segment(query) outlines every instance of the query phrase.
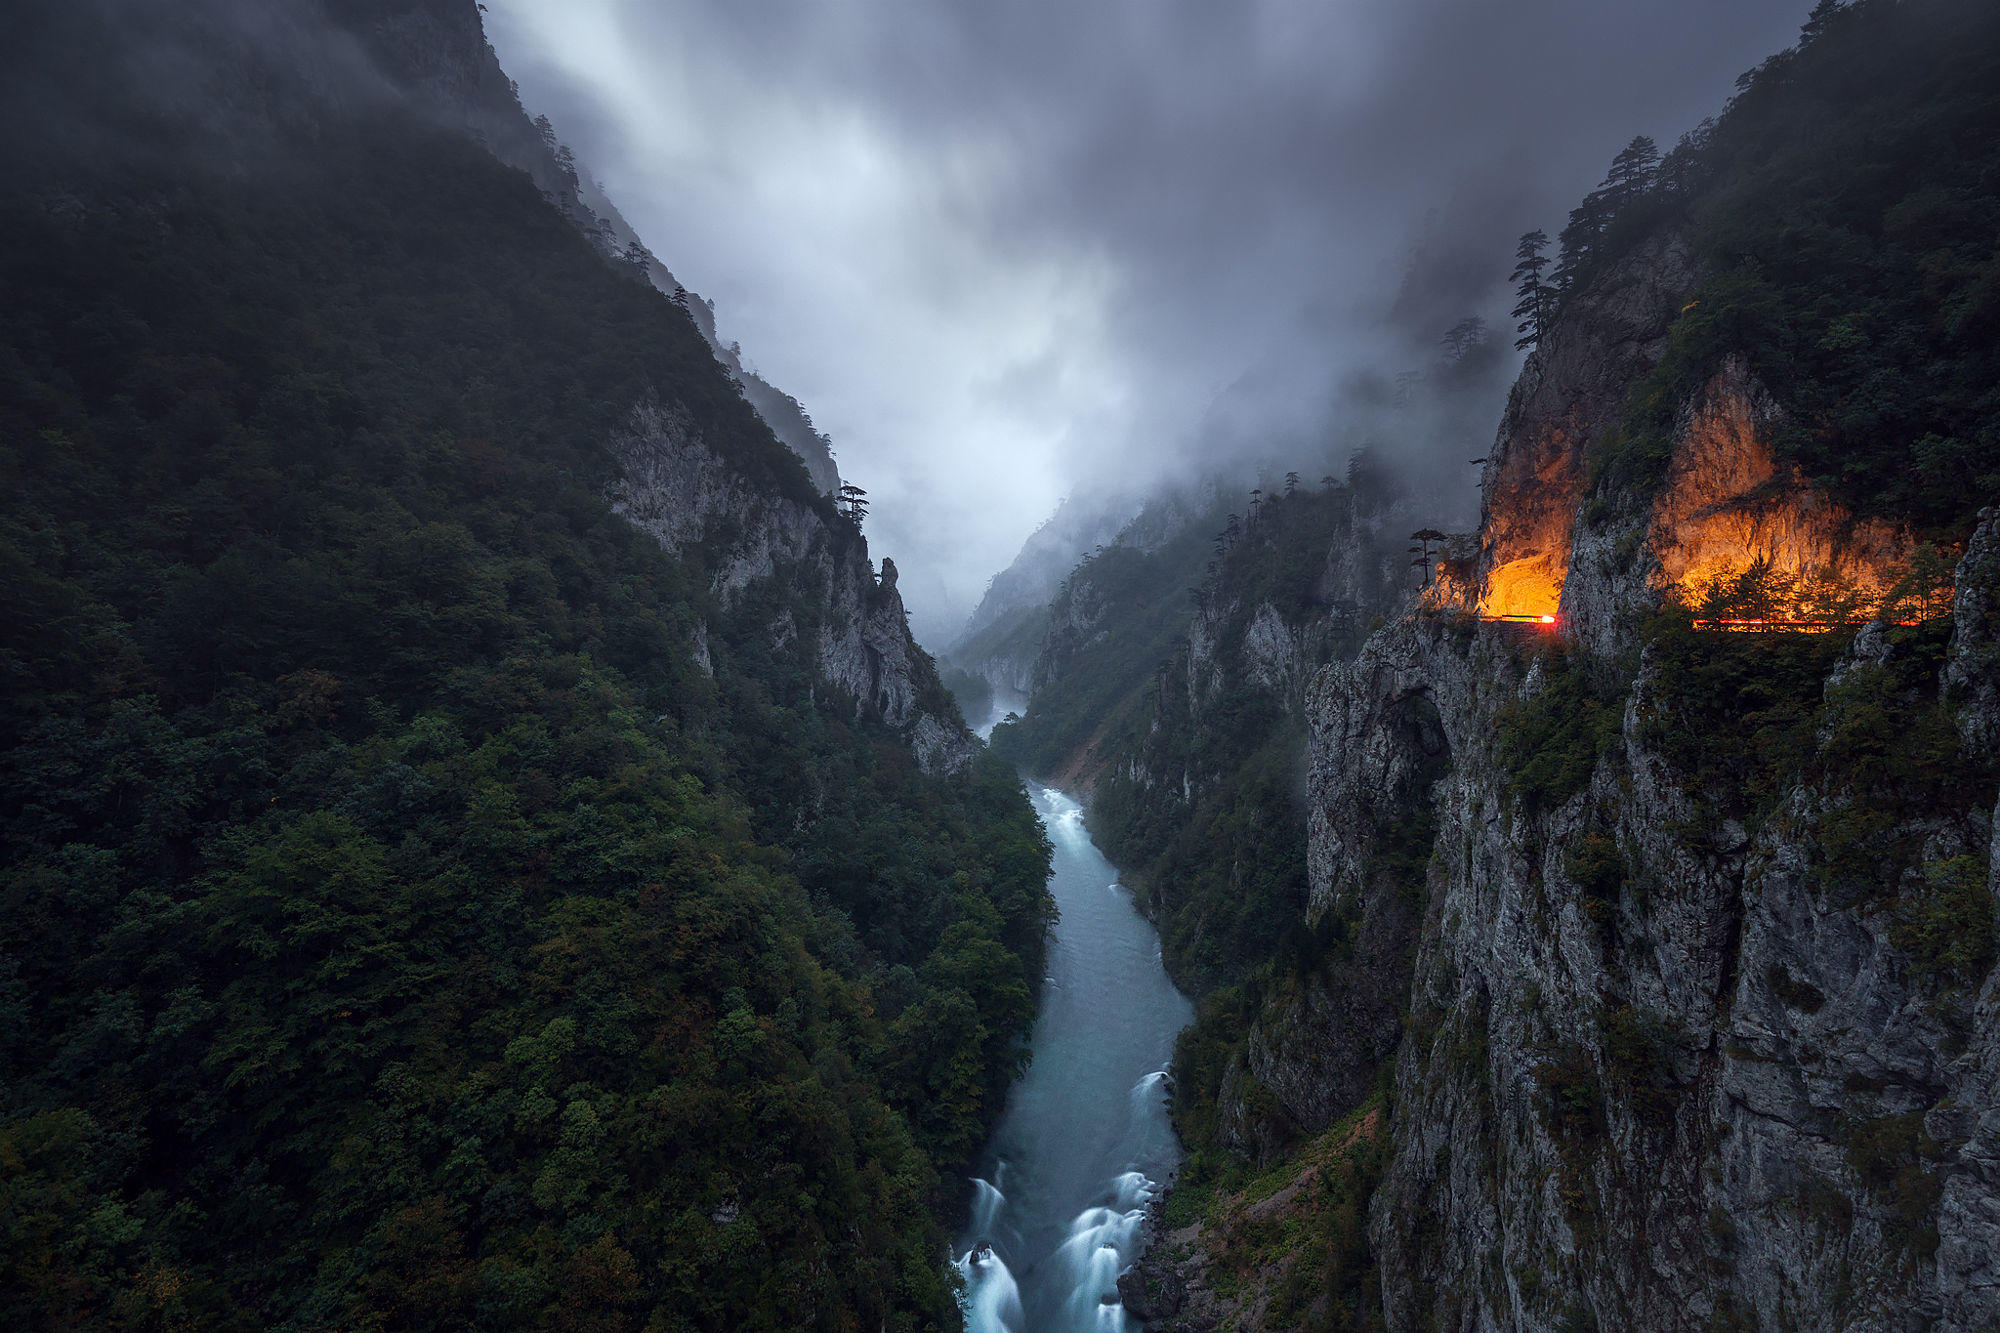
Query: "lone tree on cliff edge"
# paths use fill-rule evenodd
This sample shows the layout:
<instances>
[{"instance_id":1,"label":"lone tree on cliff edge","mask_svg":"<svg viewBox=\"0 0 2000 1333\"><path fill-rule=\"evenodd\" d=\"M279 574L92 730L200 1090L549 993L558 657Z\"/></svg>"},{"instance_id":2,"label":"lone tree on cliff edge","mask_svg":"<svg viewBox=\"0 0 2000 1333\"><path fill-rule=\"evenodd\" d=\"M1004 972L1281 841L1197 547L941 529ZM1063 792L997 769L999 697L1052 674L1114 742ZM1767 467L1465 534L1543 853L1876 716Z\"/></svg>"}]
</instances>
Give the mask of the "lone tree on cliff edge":
<instances>
[{"instance_id":1,"label":"lone tree on cliff edge","mask_svg":"<svg viewBox=\"0 0 2000 1333\"><path fill-rule=\"evenodd\" d=\"M1518 300L1511 313L1518 319L1516 350L1527 350L1539 344L1546 328L1555 289L1542 279L1550 261L1546 254L1550 238L1544 230L1537 229L1521 236L1516 253L1516 265L1509 279L1515 283Z\"/></svg>"},{"instance_id":2,"label":"lone tree on cliff edge","mask_svg":"<svg viewBox=\"0 0 2000 1333\"><path fill-rule=\"evenodd\" d=\"M851 483L843 482L839 488L836 503L840 513L854 523L858 528L867 515L868 503L865 490Z\"/></svg>"},{"instance_id":3,"label":"lone tree on cliff edge","mask_svg":"<svg viewBox=\"0 0 2000 1333\"><path fill-rule=\"evenodd\" d=\"M1447 540L1447 534L1432 528L1424 528L1412 533L1411 539L1422 543L1421 547L1413 547L1409 548L1412 553L1422 552L1411 564L1423 567L1423 584L1428 585L1430 580L1432 557L1431 547L1433 543L1441 543Z\"/></svg>"}]
</instances>

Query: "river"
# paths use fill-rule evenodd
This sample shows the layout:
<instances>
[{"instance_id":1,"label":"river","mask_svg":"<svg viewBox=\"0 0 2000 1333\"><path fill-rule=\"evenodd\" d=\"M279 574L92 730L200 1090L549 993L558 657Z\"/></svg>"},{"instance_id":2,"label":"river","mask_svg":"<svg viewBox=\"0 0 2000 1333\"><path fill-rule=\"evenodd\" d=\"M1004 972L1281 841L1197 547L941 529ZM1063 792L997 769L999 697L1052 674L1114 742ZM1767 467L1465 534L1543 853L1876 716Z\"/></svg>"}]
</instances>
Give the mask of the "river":
<instances>
[{"instance_id":1,"label":"river","mask_svg":"<svg viewBox=\"0 0 2000 1333\"><path fill-rule=\"evenodd\" d=\"M1030 793L1055 848L1051 886L1059 911L1029 1069L1013 1089L972 1189L971 1220L957 1247L970 1333L1057 1333L1068 1330L1126 1330L1140 1327L1117 1303L1115 1278L1135 1257L1144 1207L1179 1163L1180 1148L1166 1117L1164 1075L1175 1036L1193 1018L1190 1003L1170 983L1161 964L1158 937L1084 830L1082 806L1058 790L1030 785Z\"/></svg>"}]
</instances>

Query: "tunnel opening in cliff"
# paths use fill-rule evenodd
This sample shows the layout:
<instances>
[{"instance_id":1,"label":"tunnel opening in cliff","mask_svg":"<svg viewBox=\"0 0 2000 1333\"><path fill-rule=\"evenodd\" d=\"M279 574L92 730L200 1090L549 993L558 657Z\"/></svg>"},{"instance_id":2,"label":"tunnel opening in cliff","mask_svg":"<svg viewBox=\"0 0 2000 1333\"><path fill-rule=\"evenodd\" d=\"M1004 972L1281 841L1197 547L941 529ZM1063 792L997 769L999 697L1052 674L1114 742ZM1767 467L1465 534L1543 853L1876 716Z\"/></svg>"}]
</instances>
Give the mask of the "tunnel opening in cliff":
<instances>
[{"instance_id":1,"label":"tunnel opening in cliff","mask_svg":"<svg viewBox=\"0 0 2000 1333\"><path fill-rule=\"evenodd\" d=\"M1586 484L1584 447L1588 436L1568 422L1540 428L1500 447L1484 498L1477 564L1478 574L1465 601L1481 620L1551 629L1558 623L1575 530Z\"/></svg>"},{"instance_id":2,"label":"tunnel opening in cliff","mask_svg":"<svg viewBox=\"0 0 2000 1333\"><path fill-rule=\"evenodd\" d=\"M1537 437L1501 463L1487 494L1480 541L1479 576L1469 598L1480 620L1550 627L1557 622L1570 559L1570 550L1583 487L1581 450L1565 431Z\"/></svg>"},{"instance_id":3,"label":"tunnel opening in cliff","mask_svg":"<svg viewBox=\"0 0 2000 1333\"><path fill-rule=\"evenodd\" d=\"M1498 622L1554 626L1558 619L1566 562L1539 555L1510 561L1489 571L1478 613L1481 619Z\"/></svg>"}]
</instances>

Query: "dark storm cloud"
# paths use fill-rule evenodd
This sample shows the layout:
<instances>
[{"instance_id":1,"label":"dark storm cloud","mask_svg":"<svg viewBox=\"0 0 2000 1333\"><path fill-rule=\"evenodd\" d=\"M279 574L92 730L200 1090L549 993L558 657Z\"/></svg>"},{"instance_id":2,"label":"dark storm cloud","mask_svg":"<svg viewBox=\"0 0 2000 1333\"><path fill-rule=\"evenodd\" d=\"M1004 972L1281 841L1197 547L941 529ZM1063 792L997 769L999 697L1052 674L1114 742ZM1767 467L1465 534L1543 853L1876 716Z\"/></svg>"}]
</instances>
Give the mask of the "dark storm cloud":
<instances>
[{"instance_id":1,"label":"dark storm cloud","mask_svg":"<svg viewBox=\"0 0 2000 1333\"><path fill-rule=\"evenodd\" d=\"M897 556L920 621L931 631L964 607L1062 493L1272 442L1328 441L1401 366L1421 369L1446 326L1474 311L1501 325L1513 238L1561 218L1635 132L1669 141L1725 101L1735 76L1793 39L1808 0L1345 0L1021 0L914 4L828 0L491 0L494 41L533 109L547 110L649 242L689 284L716 299L722 323L766 376L801 398L836 441L844 469L875 493L877 543Z\"/></svg>"}]
</instances>

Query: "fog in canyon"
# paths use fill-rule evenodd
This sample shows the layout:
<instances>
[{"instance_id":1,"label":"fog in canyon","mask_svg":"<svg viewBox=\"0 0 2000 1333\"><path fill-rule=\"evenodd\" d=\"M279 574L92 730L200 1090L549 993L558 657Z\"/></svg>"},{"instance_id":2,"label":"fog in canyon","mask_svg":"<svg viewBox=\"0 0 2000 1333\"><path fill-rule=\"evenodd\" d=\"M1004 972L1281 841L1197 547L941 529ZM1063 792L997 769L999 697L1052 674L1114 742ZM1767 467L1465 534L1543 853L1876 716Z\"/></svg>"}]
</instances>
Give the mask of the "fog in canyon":
<instances>
[{"instance_id":1,"label":"fog in canyon","mask_svg":"<svg viewBox=\"0 0 2000 1333\"><path fill-rule=\"evenodd\" d=\"M1507 278L1515 238L1535 226L1550 231L1635 133L1670 143L1728 96L1734 78L1795 35L1806 0L1706 0L1618 5L1552 0L1498 7L1469 0L1053 4L894 6L823 0L740 6L712 0L491 0L487 23L503 63L663 261L717 306L723 338L741 340L746 363L799 399L837 446L842 473L871 492L875 546L898 560L915 628L937 647L961 622L986 581L1065 495L1142 487L1237 458L1312 469L1368 439L1390 455L1420 451L1446 511L1471 509L1475 472L1515 364ZM1494 330L1493 364L1450 421L1394 430L1395 376L1434 368L1443 333L1470 314Z\"/></svg>"}]
</instances>

